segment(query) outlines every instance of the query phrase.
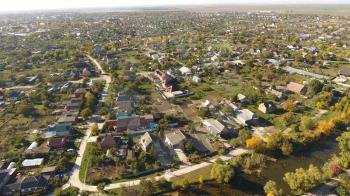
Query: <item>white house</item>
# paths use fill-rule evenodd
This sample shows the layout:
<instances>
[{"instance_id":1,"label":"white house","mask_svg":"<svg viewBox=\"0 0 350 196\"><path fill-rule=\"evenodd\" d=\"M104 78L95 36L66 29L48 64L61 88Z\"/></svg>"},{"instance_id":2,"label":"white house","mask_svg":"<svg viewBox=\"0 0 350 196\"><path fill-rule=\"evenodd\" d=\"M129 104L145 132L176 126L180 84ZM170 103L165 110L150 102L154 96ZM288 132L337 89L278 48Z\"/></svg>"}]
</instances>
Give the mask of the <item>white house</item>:
<instances>
[{"instance_id":1,"label":"white house","mask_svg":"<svg viewBox=\"0 0 350 196\"><path fill-rule=\"evenodd\" d=\"M150 147L153 141L153 140L150 134L148 133L150 132L146 132L140 139L140 143L141 147L144 151L147 151Z\"/></svg>"},{"instance_id":2,"label":"white house","mask_svg":"<svg viewBox=\"0 0 350 196\"><path fill-rule=\"evenodd\" d=\"M187 67L184 66L180 68L179 71L180 71L182 75L192 75L192 73L191 69L190 69Z\"/></svg>"},{"instance_id":3,"label":"white house","mask_svg":"<svg viewBox=\"0 0 350 196\"><path fill-rule=\"evenodd\" d=\"M207 119L203 121L203 123L211 133L211 134L216 135L220 134L227 129L226 128L226 127L218 121L214 119Z\"/></svg>"},{"instance_id":4,"label":"white house","mask_svg":"<svg viewBox=\"0 0 350 196\"><path fill-rule=\"evenodd\" d=\"M254 123L258 120L258 118L255 113L254 113L247 109L243 109L241 110L237 110L236 113L236 117L242 125L247 125L251 123L255 124Z\"/></svg>"},{"instance_id":5,"label":"white house","mask_svg":"<svg viewBox=\"0 0 350 196\"><path fill-rule=\"evenodd\" d=\"M237 98L241 103L245 103L249 102L249 100L246 96L242 94L238 94L237 97Z\"/></svg>"},{"instance_id":6,"label":"white house","mask_svg":"<svg viewBox=\"0 0 350 196\"><path fill-rule=\"evenodd\" d=\"M201 78L200 78L197 76L193 76L192 80L197 83L200 83L201 82Z\"/></svg>"}]
</instances>

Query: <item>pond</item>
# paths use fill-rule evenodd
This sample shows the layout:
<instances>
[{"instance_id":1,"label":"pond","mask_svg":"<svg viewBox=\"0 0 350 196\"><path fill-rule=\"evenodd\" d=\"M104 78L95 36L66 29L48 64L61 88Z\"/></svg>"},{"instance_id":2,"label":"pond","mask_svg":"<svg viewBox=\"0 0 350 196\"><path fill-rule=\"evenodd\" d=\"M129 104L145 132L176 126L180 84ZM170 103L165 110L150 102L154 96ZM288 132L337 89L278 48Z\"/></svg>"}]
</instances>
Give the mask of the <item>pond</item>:
<instances>
[{"instance_id":1,"label":"pond","mask_svg":"<svg viewBox=\"0 0 350 196\"><path fill-rule=\"evenodd\" d=\"M322 141L317 142L313 145L306 148L308 149L302 153L298 153L290 157L284 159L280 159L275 162L269 163L267 167L261 172L260 176L254 175L243 174L239 176L235 177L229 185L219 185L214 183L210 183L202 187L198 186L198 191L196 188L197 193L194 192L192 193L204 195L206 194L215 195L264 195L263 187L268 180L272 180L276 182L279 187L283 189L285 194L291 193L287 184L283 181L283 177L286 172L290 172L296 169L301 167L306 168L311 164L319 167L323 165L327 159L328 159L334 154L339 152L338 145L336 141L336 137L332 137Z\"/></svg>"}]
</instances>

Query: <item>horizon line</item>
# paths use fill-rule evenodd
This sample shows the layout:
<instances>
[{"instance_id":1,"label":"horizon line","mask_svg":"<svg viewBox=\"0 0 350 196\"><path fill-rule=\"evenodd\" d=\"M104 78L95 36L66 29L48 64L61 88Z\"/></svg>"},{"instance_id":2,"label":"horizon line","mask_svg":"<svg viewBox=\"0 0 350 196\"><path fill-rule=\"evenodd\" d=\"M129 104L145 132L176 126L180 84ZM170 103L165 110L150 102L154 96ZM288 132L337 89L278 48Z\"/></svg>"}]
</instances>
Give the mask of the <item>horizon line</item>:
<instances>
[{"instance_id":1,"label":"horizon line","mask_svg":"<svg viewBox=\"0 0 350 196\"><path fill-rule=\"evenodd\" d=\"M73 12L93 10L104 10L106 11L112 9L131 9L154 8L176 8L196 6L200 7L213 6L226 6L230 5L231 6L235 5L242 6L259 6L263 7L274 6L296 6L300 5L305 6L311 6L319 5L324 6L329 5L333 6L340 5L345 5L350 6L350 2L348 3L286 3L248 3L217 3L195 4L172 4L146 5L124 6L104 6L94 7L90 6L84 7L78 7L56 8L48 8L36 9L32 9L24 10L26 9L18 10L0 10L0 15L7 14L19 14L38 13L61 12Z\"/></svg>"}]
</instances>

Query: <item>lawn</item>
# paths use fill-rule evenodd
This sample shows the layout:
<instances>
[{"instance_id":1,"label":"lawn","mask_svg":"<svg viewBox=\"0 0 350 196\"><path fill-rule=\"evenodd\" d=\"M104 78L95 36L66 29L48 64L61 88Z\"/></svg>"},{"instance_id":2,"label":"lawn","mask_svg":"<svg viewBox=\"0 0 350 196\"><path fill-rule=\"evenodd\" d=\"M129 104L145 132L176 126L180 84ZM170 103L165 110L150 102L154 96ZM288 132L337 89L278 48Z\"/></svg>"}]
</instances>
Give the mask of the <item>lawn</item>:
<instances>
[{"instance_id":1,"label":"lawn","mask_svg":"<svg viewBox=\"0 0 350 196\"><path fill-rule=\"evenodd\" d=\"M211 175L211 171L212 165L209 165L209 166L202 168L192 172L186 174L178 177L172 178L171 180L174 185L178 185L181 186L183 180L186 179L187 179L189 183L195 183L199 182L199 177L202 176L203 176L205 182L207 180L212 180Z\"/></svg>"},{"instance_id":2,"label":"lawn","mask_svg":"<svg viewBox=\"0 0 350 196\"><path fill-rule=\"evenodd\" d=\"M90 155L94 144L92 143L87 143L87 144L82 160L79 172L79 179L83 182L85 182L86 178L86 175L88 170L90 158Z\"/></svg>"}]
</instances>

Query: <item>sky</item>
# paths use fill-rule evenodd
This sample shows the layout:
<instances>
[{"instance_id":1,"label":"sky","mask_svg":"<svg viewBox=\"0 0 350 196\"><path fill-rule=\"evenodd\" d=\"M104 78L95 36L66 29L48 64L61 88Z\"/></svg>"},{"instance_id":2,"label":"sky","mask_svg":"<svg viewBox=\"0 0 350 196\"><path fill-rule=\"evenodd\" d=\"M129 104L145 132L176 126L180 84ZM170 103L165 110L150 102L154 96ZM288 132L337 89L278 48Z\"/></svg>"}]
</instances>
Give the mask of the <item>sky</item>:
<instances>
[{"instance_id":1,"label":"sky","mask_svg":"<svg viewBox=\"0 0 350 196\"><path fill-rule=\"evenodd\" d=\"M0 12L17 11L44 10L58 9L81 8L94 8L117 7L124 7L147 6L151 6L158 5L162 6L167 5L193 5L197 4L201 5L206 4L313 4L311 3L320 4L336 4L340 3L345 4L350 4L350 0L0 0Z\"/></svg>"}]
</instances>

